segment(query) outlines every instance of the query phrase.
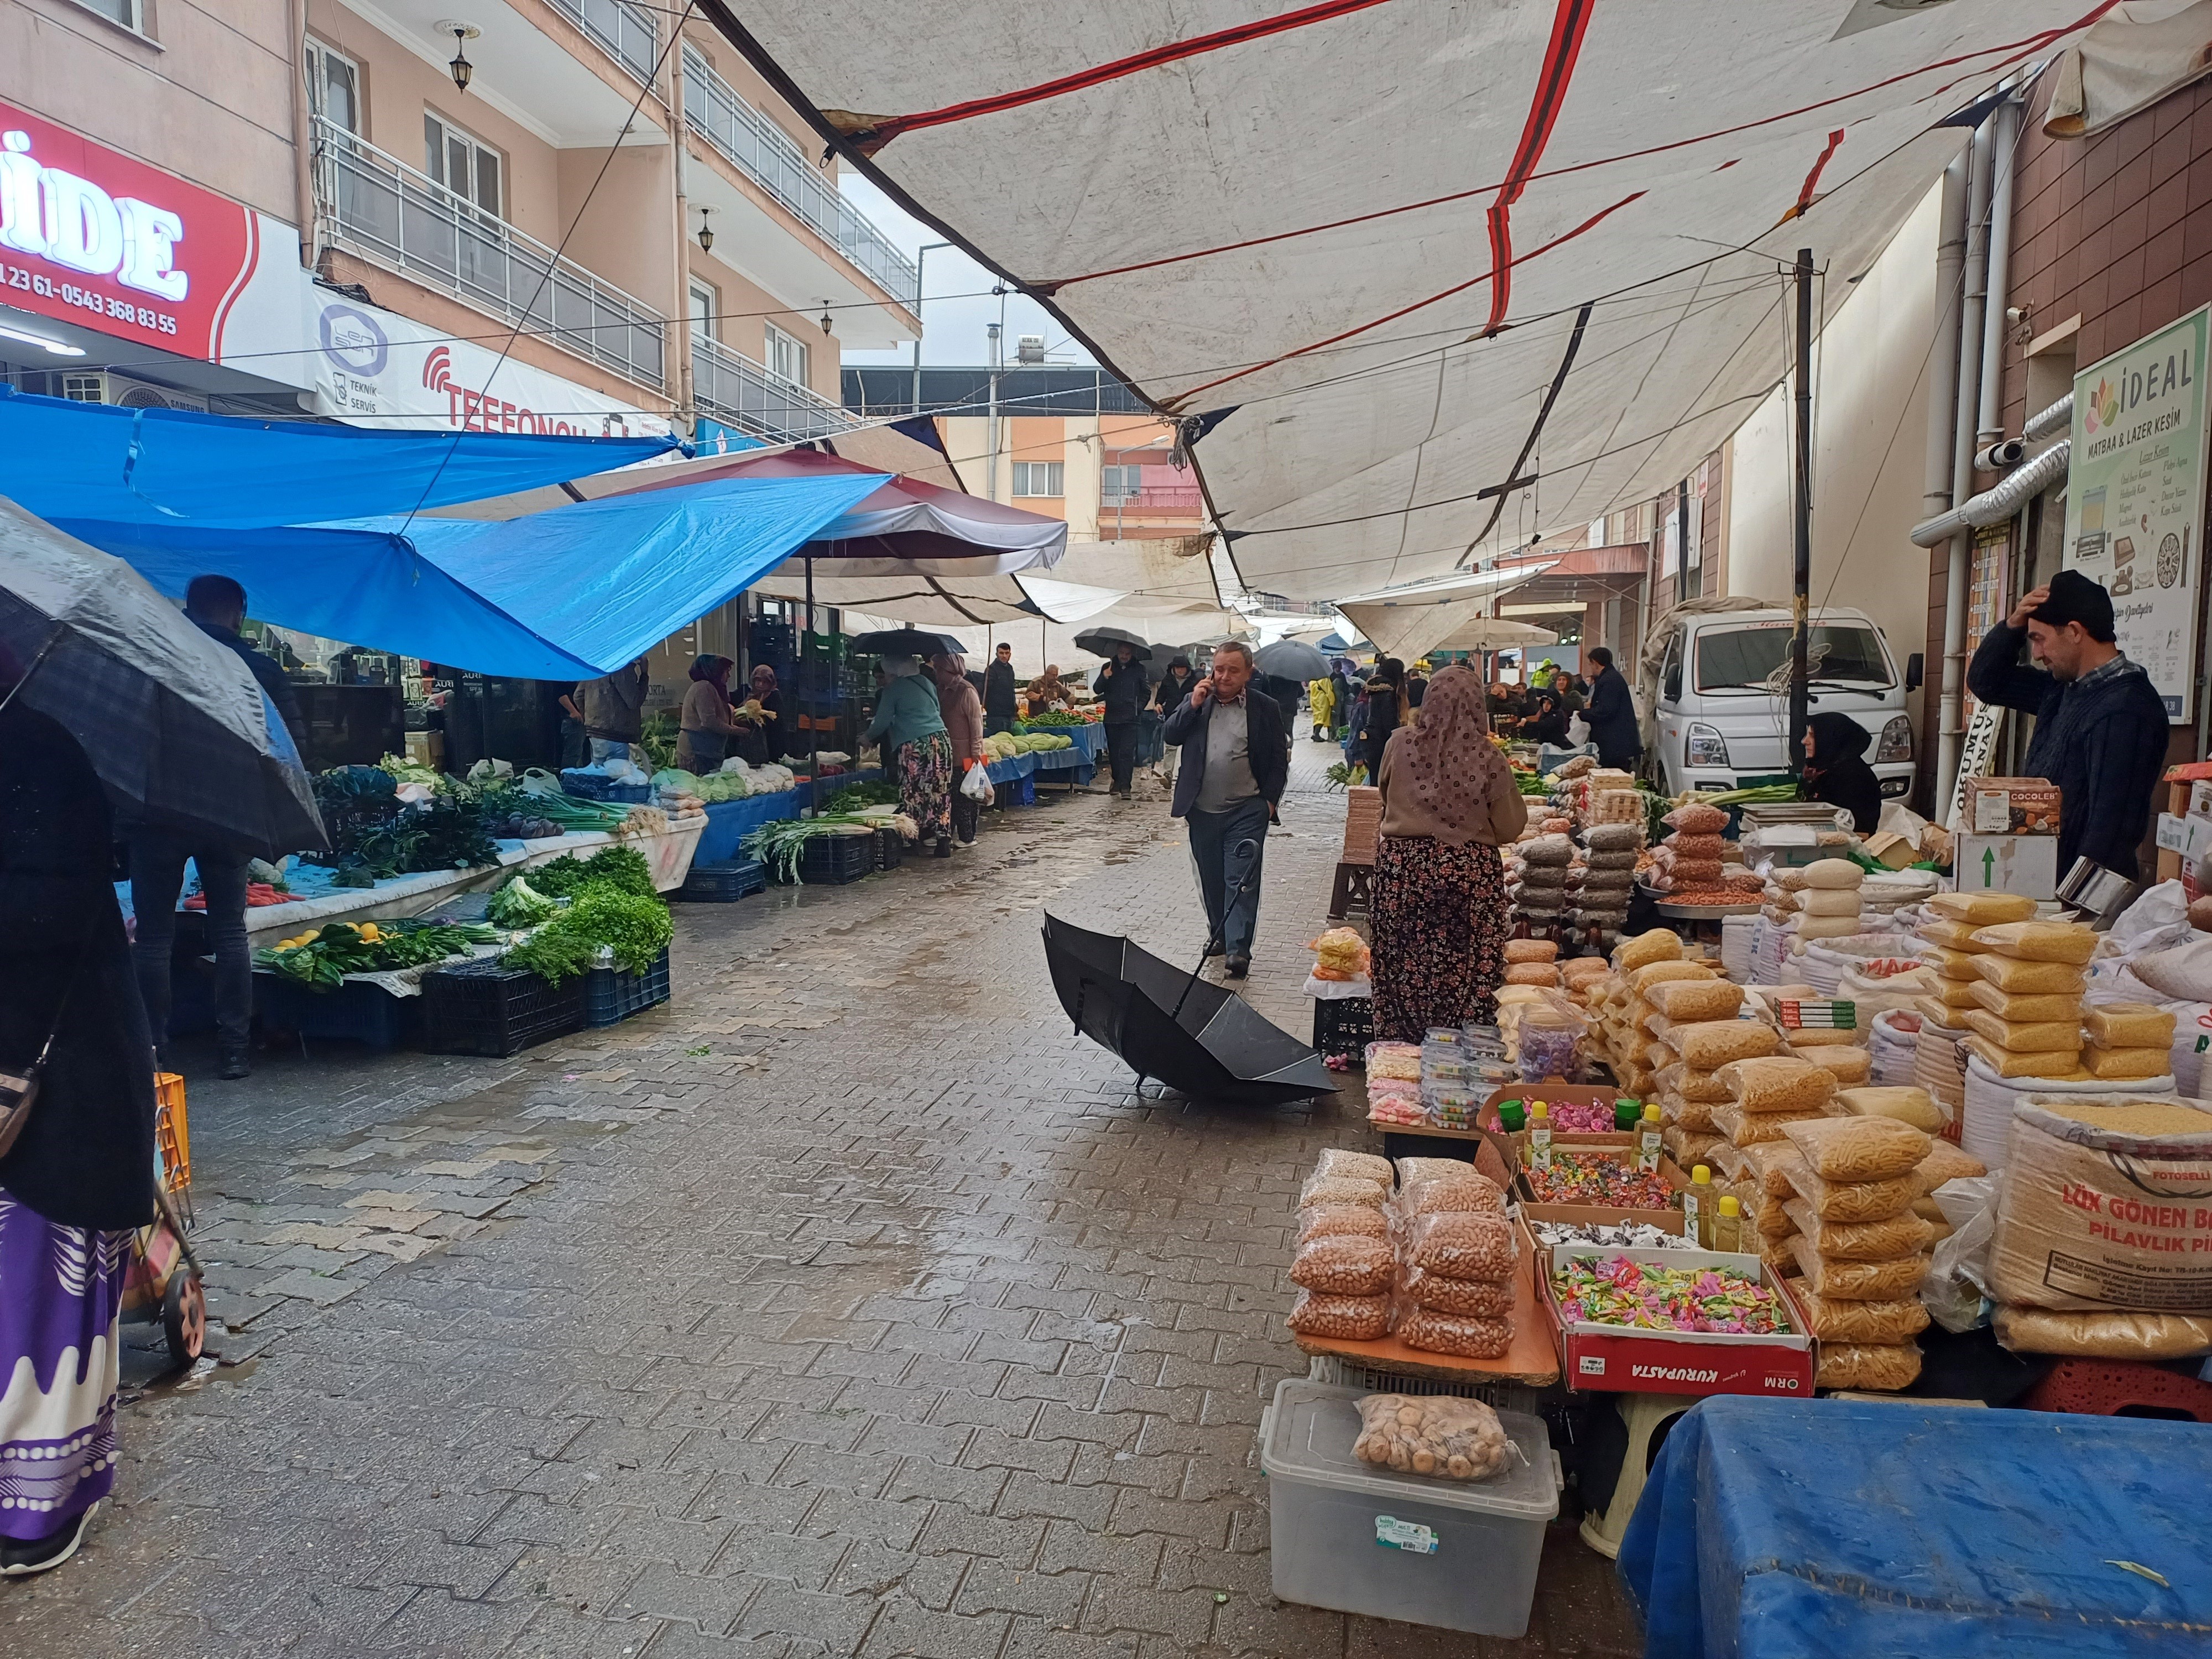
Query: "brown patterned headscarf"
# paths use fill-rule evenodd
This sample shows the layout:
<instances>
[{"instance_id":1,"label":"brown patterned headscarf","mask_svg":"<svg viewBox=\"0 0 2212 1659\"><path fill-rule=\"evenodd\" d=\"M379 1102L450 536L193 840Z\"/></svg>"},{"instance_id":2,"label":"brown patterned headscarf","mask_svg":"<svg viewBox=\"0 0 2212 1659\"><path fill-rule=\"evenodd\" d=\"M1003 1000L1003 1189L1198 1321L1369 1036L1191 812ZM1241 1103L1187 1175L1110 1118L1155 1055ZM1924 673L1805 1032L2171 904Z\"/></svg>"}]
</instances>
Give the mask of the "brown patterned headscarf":
<instances>
[{"instance_id":1,"label":"brown patterned headscarf","mask_svg":"<svg viewBox=\"0 0 2212 1659\"><path fill-rule=\"evenodd\" d=\"M1510 770L1504 757L1491 741L1486 688L1475 672L1457 664L1440 671L1431 678L1415 723L1395 732L1389 741L1394 787L1404 788L1443 828L1462 838L1486 826L1488 797ZM1459 844L1451 832L1441 838Z\"/></svg>"}]
</instances>

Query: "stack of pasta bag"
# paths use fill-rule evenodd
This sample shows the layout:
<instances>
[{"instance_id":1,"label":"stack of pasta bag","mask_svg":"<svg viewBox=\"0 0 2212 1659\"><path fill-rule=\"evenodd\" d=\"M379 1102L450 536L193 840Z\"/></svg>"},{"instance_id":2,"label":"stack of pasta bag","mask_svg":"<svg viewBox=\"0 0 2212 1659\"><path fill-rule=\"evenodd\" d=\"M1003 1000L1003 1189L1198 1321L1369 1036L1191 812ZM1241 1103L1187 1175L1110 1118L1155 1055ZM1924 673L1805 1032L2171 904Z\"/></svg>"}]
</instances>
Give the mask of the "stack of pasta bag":
<instances>
[{"instance_id":1,"label":"stack of pasta bag","mask_svg":"<svg viewBox=\"0 0 2212 1659\"><path fill-rule=\"evenodd\" d=\"M2082 970L2094 951L2098 935L2082 924L2021 919L1976 927L1966 941L1971 950L1945 956L1970 965L1977 977L1968 989L1975 1006L1963 1011L1969 1033L1964 1047L2000 1079L2039 1078L2066 1081L2086 1081L2091 1075L2081 1065L2082 1011L2086 979ZM2157 1068L2145 1075L2158 1076L2166 1070L2162 1053Z\"/></svg>"}]
</instances>

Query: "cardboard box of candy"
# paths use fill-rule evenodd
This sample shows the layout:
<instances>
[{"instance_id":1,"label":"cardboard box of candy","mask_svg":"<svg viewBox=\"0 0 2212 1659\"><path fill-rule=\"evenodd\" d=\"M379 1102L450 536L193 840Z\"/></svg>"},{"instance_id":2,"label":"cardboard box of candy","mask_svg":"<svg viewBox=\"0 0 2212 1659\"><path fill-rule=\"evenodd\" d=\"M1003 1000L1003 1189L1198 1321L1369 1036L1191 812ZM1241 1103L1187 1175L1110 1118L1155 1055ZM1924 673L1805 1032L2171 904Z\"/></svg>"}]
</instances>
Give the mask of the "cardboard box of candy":
<instances>
[{"instance_id":1,"label":"cardboard box of candy","mask_svg":"<svg viewBox=\"0 0 2212 1659\"><path fill-rule=\"evenodd\" d=\"M1802 1314L1782 1280L1754 1255L1680 1250L1626 1249L1594 1245L1562 1245L1553 1249L1549 1270L1539 1257L1538 1291L1556 1333L1564 1381L1569 1388L1594 1391L1667 1393L1698 1396L1733 1394L1810 1397L1814 1391L1814 1353ZM1769 1294L1753 1302L1723 1279L1716 1294L1678 1296L1667 1290L1712 1268L1726 1268ZM1597 1315L1642 1305L1652 1310L1645 1316L1668 1320L1687 1310L1699 1310L1714 1328L1638 1326ZM1577 1263L1585 1275L1606 1277L1605 1264L1632 1263L1632 1283L1607 1283L1587 1304L1575 1301ZM1732 1329L1738 1323L1771 1328Z\"/></svg>"}]
</instances>

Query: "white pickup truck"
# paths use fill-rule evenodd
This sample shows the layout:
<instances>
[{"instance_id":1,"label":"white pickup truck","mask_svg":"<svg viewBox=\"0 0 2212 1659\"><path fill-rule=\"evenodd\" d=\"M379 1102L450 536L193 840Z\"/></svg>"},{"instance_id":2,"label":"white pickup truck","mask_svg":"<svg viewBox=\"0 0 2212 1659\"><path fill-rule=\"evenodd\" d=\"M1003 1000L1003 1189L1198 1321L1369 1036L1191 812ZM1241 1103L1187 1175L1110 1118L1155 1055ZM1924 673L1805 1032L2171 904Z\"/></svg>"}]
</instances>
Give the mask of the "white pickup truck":
<instances>
[{"instance_id":1,"label":"white pickup truck","mask_svg":"<svg viewBox=\"0 0 2212 1659\"><path fill-rule=\"evenodd\" d=\"M1672 631L1659 664L1652 701L1658 763L1668 793L1723 791L1781 780L1789 771L1787 673L1793 623L1788 609L1772 608L1680 614L1666 620ZM1871 738L1864 757L1877 775L1885 799L1902 798L1911 791L1914 772L1913 734L1905 698L1921 684L1923 658L1913 653L1900 673L1880 628L1859 610L1828 607L1811 613L1808 638L1808 713L1844 712L1866 728Z\"/></svg>"}]
</instances>

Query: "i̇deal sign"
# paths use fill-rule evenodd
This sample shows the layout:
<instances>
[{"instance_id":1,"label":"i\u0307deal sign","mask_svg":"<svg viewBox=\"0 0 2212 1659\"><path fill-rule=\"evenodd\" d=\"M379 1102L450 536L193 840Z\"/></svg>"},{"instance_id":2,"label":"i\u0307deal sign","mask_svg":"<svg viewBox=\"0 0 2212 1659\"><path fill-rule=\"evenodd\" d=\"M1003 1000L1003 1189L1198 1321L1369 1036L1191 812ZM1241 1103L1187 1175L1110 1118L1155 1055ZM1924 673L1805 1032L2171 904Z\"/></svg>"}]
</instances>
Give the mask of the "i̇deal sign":
<instances>
[{"instance_id":1,"label":"i\u0307deal sign","mask_svg":"<svg viewBox=\"0 0 2212 1659\"><path fill-rule=\"evenodd\" d=\"M206 358L214 358L224 318L252 273L259 254L255 216L245 207L0 103L0 303Z\"/></svg>"}]
</instances>

